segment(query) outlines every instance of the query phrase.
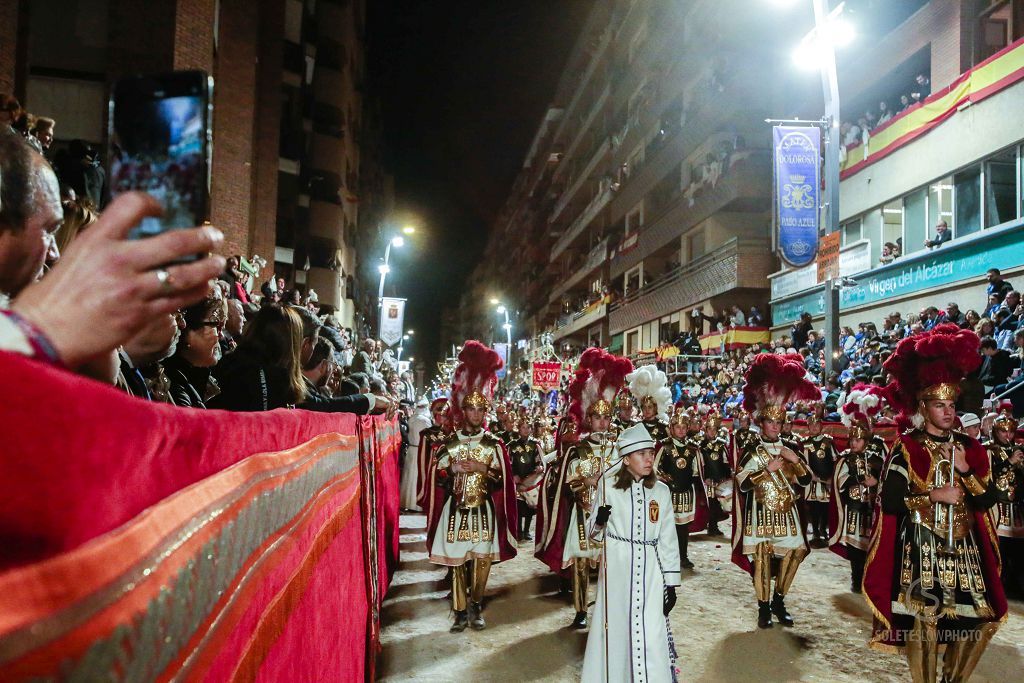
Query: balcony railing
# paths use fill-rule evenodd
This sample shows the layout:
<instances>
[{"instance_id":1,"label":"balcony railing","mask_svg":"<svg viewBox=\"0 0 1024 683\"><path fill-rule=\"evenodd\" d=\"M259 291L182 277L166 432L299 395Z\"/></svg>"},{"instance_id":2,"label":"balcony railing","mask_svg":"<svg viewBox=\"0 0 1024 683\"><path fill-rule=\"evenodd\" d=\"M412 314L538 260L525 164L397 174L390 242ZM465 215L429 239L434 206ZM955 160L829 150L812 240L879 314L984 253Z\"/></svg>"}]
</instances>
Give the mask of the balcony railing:
<instances>
[{"instance_id":1,"label":"balcony railing","mask_svg":"<svg viewBox=\"0 0 1024 683\"><path fill-rule=\"evenodd\" d=\"M745 211L767 210L770 206L770 170L767 153L757 153L747 158L737 161L721 177L716 185L693 197L692 202L681 193L662 213L660 217L642 228L635 247L612 258L610 272L611 277L617 277L704 220L739 200L753 200L741 202L740 208Z\"/></svg>"},{"instance_id":2,"label":"balcony railing","mask_svg":"<svg viewBox=\"0 0 1024 683\"><path fill-rule=\"evenodd\" d=\"M676 268L639 289L613 302L609 307L609 333L615 334L668 314L685 309L709 298L723 294L733 289L766 287L767 277L774 269L774 259L766 243L758 241L744 241L734 238L727 243L694 261Z\"/></svg>"},{"instance_id":3,"label":"balcony railing","mask_svg":"<svg viewBox=\"0 0 1024 683\"><path fill-rule=\"evenodd\" d=\"M558 301L564 294L582 281L585 277L603 264L607 258L607 237L593 248L579 264L553 289L549 297L549 302Z\"/></svg>"},{"instance_id":4,"label":"balcony railing","mask_svg":"<svg viewBox=\"0 0 1024 683\"><path fill-rule=\"evenodd\" d=\"M611 201L613 193L610 187L606 187L593 199L556 242L551 251L550 260L554 261L585 229L604 207Z\"/></svg>"},{"instance_id":5,"label":"balcony railing","mask_svg":"<svg viewBox=\"0 0 1024 683\"><path fill-rule=\"evenodd\" d=\"M608 305L602 300L580 311L559 318L554 331L554 340L558 340L587 328L603 319L607 313Z\"/></svg>"}]
</instances>

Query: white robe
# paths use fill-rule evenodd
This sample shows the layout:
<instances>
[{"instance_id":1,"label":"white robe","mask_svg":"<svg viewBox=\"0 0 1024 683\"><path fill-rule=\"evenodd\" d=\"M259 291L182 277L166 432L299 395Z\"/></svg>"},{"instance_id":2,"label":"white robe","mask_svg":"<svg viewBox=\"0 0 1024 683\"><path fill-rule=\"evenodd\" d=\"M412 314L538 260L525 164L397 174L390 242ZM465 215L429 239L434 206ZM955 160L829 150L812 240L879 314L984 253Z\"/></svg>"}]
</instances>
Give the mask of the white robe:
<instances>
[{"instance_id":1,"label":"white robe","mask_svg":"<svg viewBox=\"0 0 1024 683\"><path fill-rule=\"evenodd\" d=\"M418 450L421 431L432 425L429 412L425 410L418 410L409 420L409 444L406 448L406 452L401 476L400 495L400 508L408 510L422 510L417 503L418 473Z\"/></svg>"},{"instance_id":2,"label":"white robe","mask_svg":"<svg viewBox=\"0 0 1024 683\"><path fill-rule=\"evenodd\" d=\"M611 505L611 514L605 529L594 528L595 514L587 525L592 538L606 541L606 559L598 582L596 606L590 628L581 679L586 683L611 682L657 683L673 681L667 621L663 613L665 586L680 586L680 561L670 489L659 480L650 490L635 481L626 492L613 487L615 476L622 464L610 469L598 483L594 510L605 504ZM605 659L605 583L608 587L608 641L612 644L607 654L607 679ZM658 505L656 519L652 521L651 503Z\"/></svg>"}]
</instances>

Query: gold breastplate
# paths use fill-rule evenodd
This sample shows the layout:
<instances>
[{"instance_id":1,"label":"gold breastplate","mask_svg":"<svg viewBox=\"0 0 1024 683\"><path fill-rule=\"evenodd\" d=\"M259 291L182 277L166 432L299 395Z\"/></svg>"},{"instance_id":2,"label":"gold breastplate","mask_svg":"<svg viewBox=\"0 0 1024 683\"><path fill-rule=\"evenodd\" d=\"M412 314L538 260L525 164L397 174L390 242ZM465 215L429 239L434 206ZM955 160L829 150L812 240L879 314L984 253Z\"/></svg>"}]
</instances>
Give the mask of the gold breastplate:
<instances>
[{"instance_id":1,"label":"gold breastplate","mask_svg":"<svg viewBox=\"0 0 1024 683\"><path fill-rule=\"evenodd\" d=\"M454 475L453 494L454 505L464 509L476 508L483 504L487 497L487 477L484 473L472 472L465 472ZM460 443L448 449L450 463L473 461L490 465L493 455L493 449L479 444Z\"/></svg>"},{"instance_id":2,"label":"gold breastplate","mask_svg":"<svg viewBox=\"0 0 1024 683\"><path fill-rule=\"evenodd\" d=\"M927 478L923 480L918 477L908 462L908 471L910 475L910 493L918 495L927 495L934 485L936 464L942 457L940 449L944 443L927 438L920 442L931 457ZM944 505L932 505L910 513L910 520L925 527L940 537L944 537L949 527L947 512L951 506ZM967 537L971 527L971 520L965 505L966 490L959 473L954 471L954 482L965 494L957 504L952 507L953 538L958 540Z\"/></svg>"},{"instance_id":3,"label":"gold breastplate","mask_svg":"<svg viewBox=\"0 0 1024 683\"><path fill-rule=\"evenodd\" d=\"M769 472L765 469L768 476L755 484L754 491L755 498L761 507L773 512L788 512L795 501L792 489L787 478L790 465L787 461L782 468L774 472ZM769 447L762 443L756 447L755 456L758 460L758 468L765 467L775 456L769 452ZM781 442L777 445L781 447Z\"/></svg>"}]
</instances>

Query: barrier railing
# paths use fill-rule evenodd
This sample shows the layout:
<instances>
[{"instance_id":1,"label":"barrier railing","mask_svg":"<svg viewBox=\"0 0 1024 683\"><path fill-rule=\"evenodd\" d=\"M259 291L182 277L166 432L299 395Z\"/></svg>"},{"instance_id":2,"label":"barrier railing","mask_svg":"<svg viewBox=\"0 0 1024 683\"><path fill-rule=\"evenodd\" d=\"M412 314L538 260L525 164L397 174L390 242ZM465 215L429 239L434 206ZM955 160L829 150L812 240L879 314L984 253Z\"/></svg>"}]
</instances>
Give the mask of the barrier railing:
<instances>
[{"instance_id":1,"label":"barrier railing","mask_svg":"<svg viewBox=\"0 0 1024 683\"><path fill-rule=\"evenodd\" d=\"M0 596L0 680L150 680L172 678L219 680L372 680L379 633L379 608L398 558L398 427L385 419L281 410L248 414L178 408L139 401L106 386L14 355L0 353L4 390L0 396L4 451L0 463Z\"/></svg>"}]
</instances>

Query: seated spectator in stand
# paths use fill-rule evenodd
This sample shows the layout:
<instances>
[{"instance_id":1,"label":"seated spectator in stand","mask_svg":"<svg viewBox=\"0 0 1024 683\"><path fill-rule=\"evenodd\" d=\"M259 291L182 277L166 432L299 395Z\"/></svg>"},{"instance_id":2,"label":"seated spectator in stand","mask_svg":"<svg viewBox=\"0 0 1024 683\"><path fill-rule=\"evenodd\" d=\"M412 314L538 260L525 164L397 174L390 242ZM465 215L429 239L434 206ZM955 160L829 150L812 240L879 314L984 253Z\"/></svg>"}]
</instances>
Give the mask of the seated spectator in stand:
<instances>
[{"instance_id":1,"label":"seated spectator in stand","mask_svg":"<svg viewBox=\"0 0 1024 683\"><path fill-rule=\"evenodd\" d=\"M935 239L925 240L924 245L930 249L939 247L944 243L951 239L952 235L945 220L941 219L937 223L935 227L936 233Z\"/></svg>"},{"instance_id":2,"label":"seated spectator in stand","mask_svg":"<svg viewBox=\"0 0 1024 683\"><path fill-rule=\"evenodd\" d=\"M975 309L969 309L964 315L964 329L975 329L981 320L981 316Z\"/></svg>"},{"instance_id":3,"label":"seated spectator in stand","mask_svg":"<svg viewBox=\"0 0 1024 683\"><path fill-rule=\"evenodd\" d=\"M899 108L897 113L901 114L908 110L911 106L911 98L907 95L901 95Z\"/></svg>"},{"instance_id":4,"label":"seated spectator in stand","mask_svg":"<svg viewBox=\"0 0 1024 683\"><path fill-rule=\"evenodd\" d=\"M220 341L222 356L234 351L243 333L246 320L245 308L240 300L236 299L229 299L226 301L227 307L227 316L226 323Z\"/></svg>"},{"instance_id":5,"label":"seated spectator in stand","mask_svg":"<svg viewBox=\"0 0 1024 683\"><path fill-rule=\"evenodd\" d=\"M1010 313L1011 318L1011 322L1016 328L1024 311L1021 307L1021 296L1019 292L1012 290L1006 294L1002 304L1007 308Z\"/></svg>"},{"instance_id":6,"label":"seated spectator in stand","mask_svg":"<svg viewBox=\"0 0 1024 683\"><path fill-rule=\"evenodd\" d=\"M811 319L811 314L805 311L800 314L799 321L793 325L791 329L792 341L792 346L798 348L805 346L810 332L812 328Z\"/></svg>"},{"instance_id":7,"label":"seated spectator in stand","mask_svg":"<svg viewBox=\"0 0 1024 683\"><path fill-rule=\"evenodd\" d=\"M227 307L223 298L212 296L183 310L181 316L183 329L174 355L163 362L164 371L170 383L170 398L175 405L206 409L208 400L215 396L217 391L216 383L211 378L211 371L221 358L220 335L227 321Z\"/></svg>"},{"instance_id":8,"label":"seated spectator in stand","mask_svg":"<svg viewBox=\"0 0 1024 683\"><path fill-rule=\"evenodd\" d=\"M993 294L997 297L997 301L1001 303L1007 294L1013 290L1013 286L1007 281L1003 279L999 268L992 268L988 270L986 275L988 283L986 293L990 298Z\"/></svg>"},{"instance_id":9,"label":"seated spectator in stand","mask_svg":"<svg viewBox=\"0 0 1024 683\"><path fill-rule=\"evenodd\" d=\"M1002 305L1001 298L995 293L989 295L987 307L985 308L984 315L987 318L994 318L996 313Z\"/></svg>"},{"instance_id":10,"label":"seated spectator in stand","mask_svg":"<svg viewBox=\"0 0 1024 683\"><path fill-rule=\"evenodd\" d=\"M983 361L978 373L978 378L984 387L986 396L993 391L993 387L1005 384L1012 371L1012 360L1008 351L999 348L996 340L991 337L983 337L980 348L983 356Z\"/></svg>"},{"instance_id":11,"label":"seated spectator in stand","mask_svg":"<svg viewBox=\"0 0 1024 683\"><path fill-rule=\"evenodd\" d=\"M959 309L957 302L948 302L946 310L946 318L948 322L955 324L963 328L966 323L966 317Z\"/></svg>"},{"instance_id":12,"label":"seated spectator in stand","mask_svg":"<svg viewBox=\"0 0 1024 683\"><path fill-rule=\"evenodd\" d=\"M0 132L0 300L12 296L9 309L0 302L0 349L26 355L76 371L85 371L97 359L117 360L112 353L155 318L202 298L209 287L207 282L223 269L224 260L217 256L161 270L161 265L189 254L212 252L220 247L224 235L212 227L177 231L145 240L127 241L126 234L146 216L158 215L160 207L152 198L140 193L128 193L112 203L95 225L78 237L71 251L38 282L55 232L63 217L56 177L44 159L15 134Z\"/></svg>"}]
</instances>

